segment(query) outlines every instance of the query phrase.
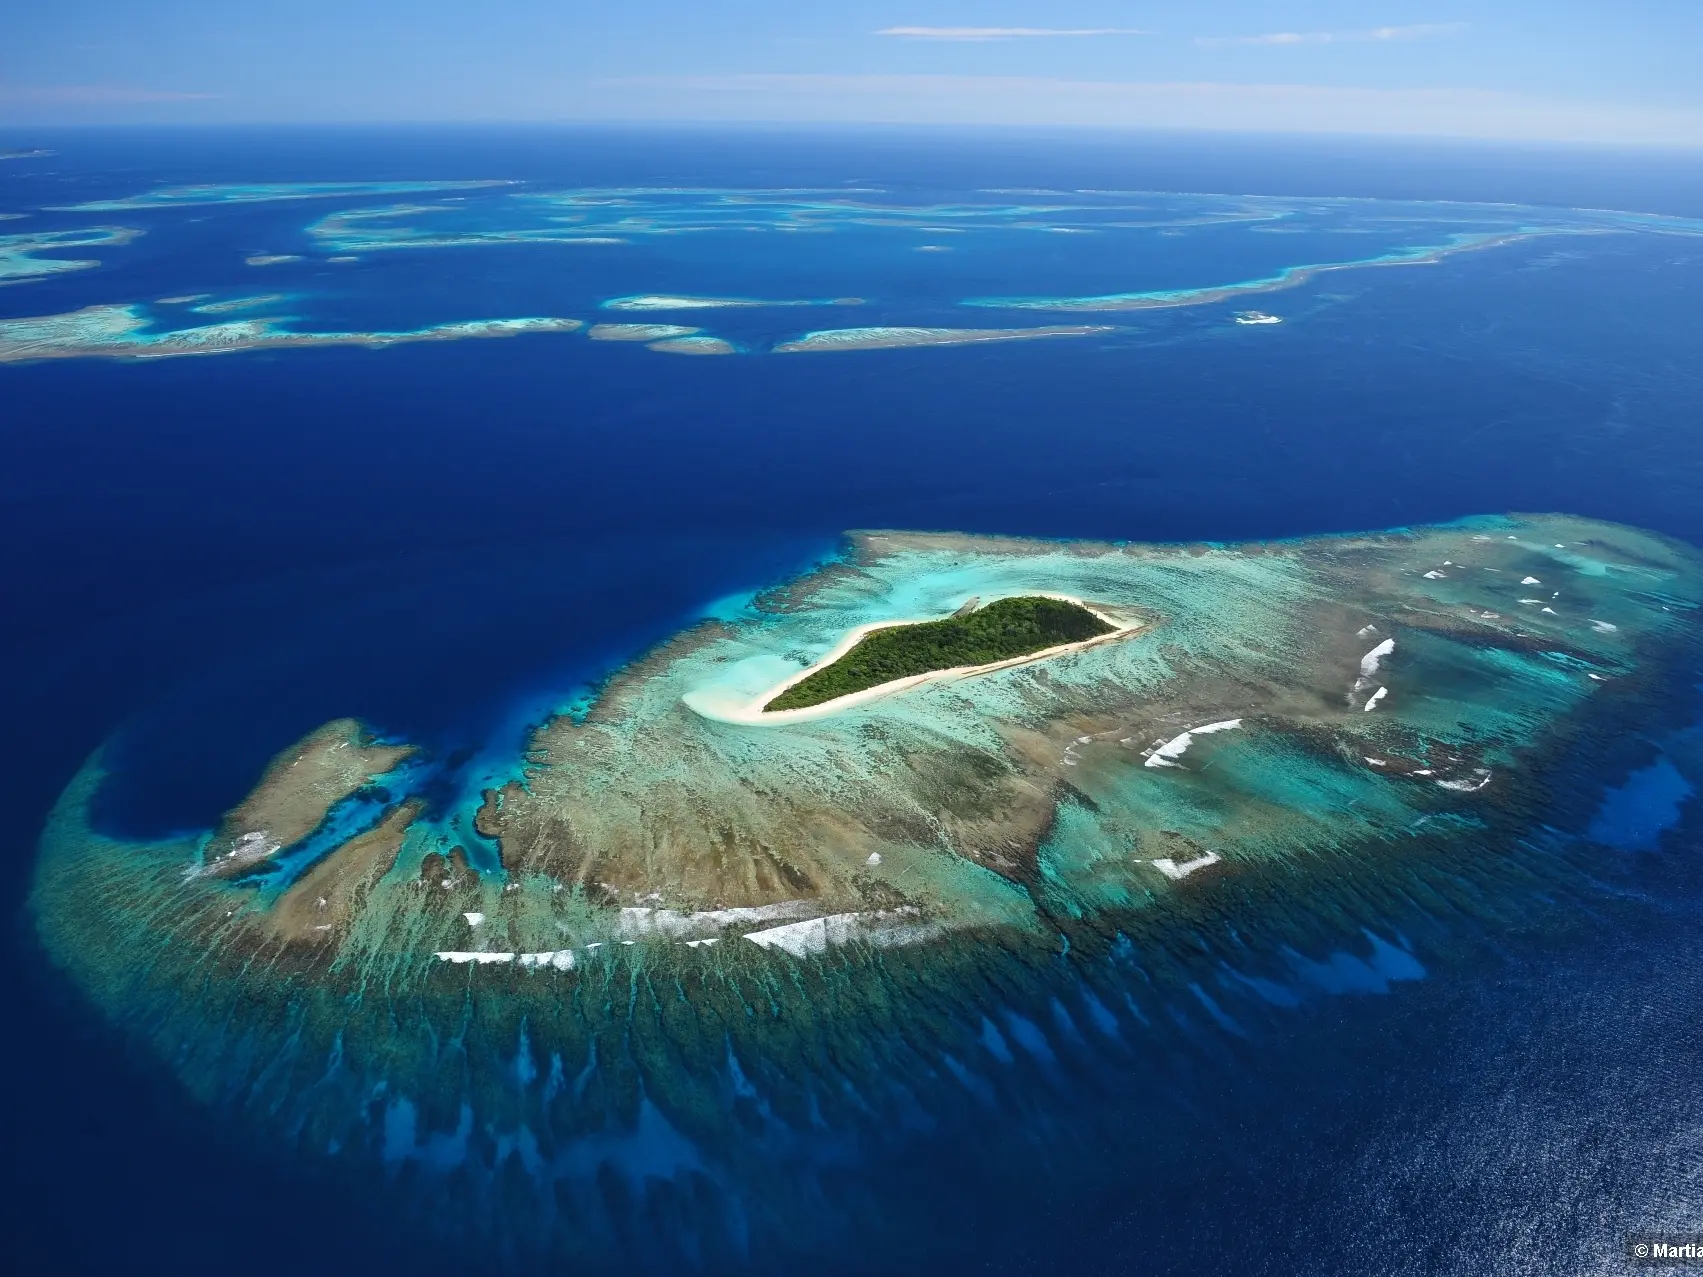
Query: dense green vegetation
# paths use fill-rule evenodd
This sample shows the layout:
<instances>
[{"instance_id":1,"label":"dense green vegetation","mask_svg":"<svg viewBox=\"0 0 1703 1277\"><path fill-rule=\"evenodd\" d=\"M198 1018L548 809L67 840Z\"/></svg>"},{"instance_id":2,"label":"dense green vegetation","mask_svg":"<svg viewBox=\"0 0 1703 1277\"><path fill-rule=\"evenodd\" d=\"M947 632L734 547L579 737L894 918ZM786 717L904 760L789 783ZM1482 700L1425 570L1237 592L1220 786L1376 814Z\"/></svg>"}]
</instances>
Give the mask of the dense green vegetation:
<instances>
[{"instance_id":1,"label":"dense green vegetation","mask_svg":"<svg viewBox=\"0 0 1703 1277\"><path fill-rule=\"evenodd\" d=\"M989 664L1111 632L1112 627L1078 604L1044 597L1025 596L1000 600L978 610L963 612L943 620L878 630L868 634L838 660L788 688L764 707L768 711L804 708L885 683L934 670Z\"/></svg>"}]
</instances>

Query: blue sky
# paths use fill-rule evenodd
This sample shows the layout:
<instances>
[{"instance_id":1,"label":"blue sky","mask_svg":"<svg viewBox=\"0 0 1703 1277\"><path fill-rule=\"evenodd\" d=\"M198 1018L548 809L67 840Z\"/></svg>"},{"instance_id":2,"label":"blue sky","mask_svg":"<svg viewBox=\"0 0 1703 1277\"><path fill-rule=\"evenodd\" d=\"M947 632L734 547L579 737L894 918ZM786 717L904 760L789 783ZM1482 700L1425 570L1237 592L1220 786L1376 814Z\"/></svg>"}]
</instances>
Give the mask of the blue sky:
<instances>
[{"instance_id":1,"label":"blue sky","mask_svg":"<svg viewBox=\"0 0 1703 1277\"><path fill-rule=\"evenodd\" d=\"M255 0L15 0L0 41L0 120L13 123L487 120L694 120L964 123L1353 132L1703 146L1703 0L1352 0L878 0L832 5L789 0Z\"/></svg>"}]
</instances>

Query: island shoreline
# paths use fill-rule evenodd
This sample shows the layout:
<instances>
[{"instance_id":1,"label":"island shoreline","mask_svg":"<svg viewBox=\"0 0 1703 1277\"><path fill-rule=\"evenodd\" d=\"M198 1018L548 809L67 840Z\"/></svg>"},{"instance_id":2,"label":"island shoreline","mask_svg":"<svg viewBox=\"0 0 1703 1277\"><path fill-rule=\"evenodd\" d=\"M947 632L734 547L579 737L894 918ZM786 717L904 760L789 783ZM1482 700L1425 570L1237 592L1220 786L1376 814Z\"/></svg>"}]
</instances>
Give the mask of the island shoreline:
<instances>
[{"instance_id":1,"label":"island shoreline","mask_svg":"<svg viewBox=\"0 0 1703 1277\"><path fill-rule=\"evenodd\" d=\"M771 712L764 707L796 684L839 661L871 632L929 623L941 617L913 618L868 623L848 631L830 652L811 665L757 694L754 699L738 708L724 708L693 690L682 698L683 703L701 717L715 721L748 726L779 726L823 718L932 682L952 681L1015 667L1130 637L1151 627L1146 618L1134 622L1103 611L1074 596L1049 591L1030 591L1008 597L1043 597L1075 604L1112 628L1110 632L981 665L932 670L858 690L815 705Z\"/></svg>"}]
</instances>

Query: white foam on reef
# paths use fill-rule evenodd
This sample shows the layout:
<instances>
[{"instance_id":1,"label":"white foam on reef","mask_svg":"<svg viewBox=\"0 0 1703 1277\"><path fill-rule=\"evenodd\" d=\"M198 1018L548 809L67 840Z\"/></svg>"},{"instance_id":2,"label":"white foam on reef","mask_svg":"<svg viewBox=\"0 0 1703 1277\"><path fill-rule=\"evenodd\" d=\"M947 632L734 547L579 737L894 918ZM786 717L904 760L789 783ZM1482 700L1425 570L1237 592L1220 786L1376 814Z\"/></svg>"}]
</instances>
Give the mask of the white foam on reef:
<instances>
[{"instance_id":1,"label":"white foam on reef","mask_svg":"<svg viewBox=\"0 0 1703 1277\"><path fill-rule=\"evenodd\" d=\"M1594 630L1600 633L1611 633L1618 631L1618 626L1612 623L1592 618L1590 623Z\"/></svg>"},{"instance_id":2,"label":"white foam on reef","mask_svg":"<svg viewBox=\"0 0 1703 1277\"><path fill-rule=\"evenodd\" d=\"M559 950L522 953L517 956L518 964L524 968L535 969L546 967L564 971L573 969L577 961L572 950Z\"/></svg>"},{"instance_id":3,"label":"white foam on reef","mask_svg":"<svg viewBox=\"0 0 1703 1277\"><path fill-rule=\"evenodd\" d=\"M485 919L485 914L478 912L467 912L462 915L469 926L475 928L481 925Z\"/></svg>"},{"instance_id":4,"label":"white foam on reef","mask_svg":"<svg viewBox=\"0 0 1703 1277\"><path fill-rule=\"evenodd\" d=\"M1395 648L1395 640L1385 639L1364 655L1360 663L1360 677L1368 679L1377 674L1383 658L1392 654Z\"/></svg>"},{"instance_id":5,"label":"white foam on reef","mask_svg":"<svg viewBox=\"0 0 1703 1277\"><path fill-rule=\"evenodd\" d=\"M263 829L244 833L234 840L231 850L226 853L223 859L244 858L262 858L270 856L280 849L282 844L272 839Z\"/></svg>"},{"instance_id":6,"label":"white foam on reef","mask_svg":"<svg viewBox=\"0 0 1703 1277\"><path fill-rule=\"evenodd\" d=\"M1180 863L1171 858L1156 858L1151 863L1169 879L1180 880L1195 872L1220 862L1222 857L1212 851L1207 851L1200 857Z\"/></svg>"},{"instance_id":7,"label":"white foam on reef","mask_svg":"<svg viewBox=\"0 0 1703 1277\"><path fill-rule=\"evenodd\" d=\"M1175 760L1183 756L1191 747L1196 736L1241 728L1243 719L1237 718L1208 724L1188 730L1156 747L1146 758L1145 767L1174 767L1179 766Z\"/></svg>"},{"instance_id":8,"label":"white foam on reef","mask_svg":"<svg viewBox=\"0 0 1703 1277\"><path fill-rule=\"evenodd\" d=\"M1363 708L1367 712L1372 711L1383 698L1387 695L1388 691L1387 687L1380 686L1367 700Z\"/></svg>"},{"instance_id":9,"label":"white foam on reef","mask_svg":"<svg viewBox=\"0 0 1703 1277\"><path fill-rule=\"evenodd\" d=\"M1362 657L1359 667L1360 672L1348 694L1348 700L1351 705L1356 696L1371 686L1381 666L1383 659L1393 653L1395 646L1394 639L1384 639ZM1381 688L1368 702L1363 705L1363 709L1370 710L1385 692ZM1360 637L1365 637L1368 631L1376 632L1369 626L1358 633Z\"/></svg>"},{"instance_id":10,"label":"white foam on reef","mask_svg":"<svg viewBox=\"0 0 1703 1277\"><path fill-rule=\"evenodd\" d=\"M830 943L830 925L835 939L843 943L849 915L834 915L830 918L819 918L745 934L744 938L764 948L778 949L797 957L825 951Z\"/></svg>"},{"instance_id":11,"label":"white foam on reef","mask_svg":"<svg viewBox=\"0 0 1703 1277\"><path fill-rule=\"evenodd\" d=\"M930 671L885 683L811 706L791 710L766 711L764 707L795 684L838 661L866 635L877 630L925 623L943 618L925 617L873 622L852 628L824 657L751 696L722 681L692 689L683 695L682 702L700 716L716 721L754 726L779 726L837 714L927 683L956 680L1024 665L1119 640L1143 629L1145 624L1099 610L1072 595L1032 589L1017 595L989 596L988 604L1004 597L1045 597L1073 603L1114 628L1105 634L988 664Z\"/></svg>"},{"instance_id":12,"label":"white foam on reef","mask_svg":"<svg viewBox=\"0 0 1703 1277\"><path fill-rule=\"evenodd\" d=\"M1525 585L1537 585L1542 583L1540 579L1528 575L1521 580L1520 584Z\"/></svg>"},{"instance_id":13,"label":"white foam on reef","mask_svg":"<svg viewBox=\"0 0 1703 1277\"><path fill-rule=\"evenodd\" d=\"M824 952L830 947L858 941L878 947L890 947L927 942L944 933L939 924L923 924L916 921L917 911L908 907L889 911L841 913L748 933L743 938L763 948L782 951L799 958Z\"/></svg>"},{"instance_id":14,"label":"white foam on reef","mask_svg":"<svg viewBox=\"0 0 1703 1277\"><path fill-rule=\"evenodd\" d=\"M439 951L433 954L437 960L459 965L471 964L477 966L515 964L530 970L549 968L560 971L572 970L576 965L575 954L571 949L519 953L508 951Z\"/></svg>"},{"instance_id":15,"label":"white foam on reef","mask_svg":"<svg viewBox=\"0 0 1703 1277\"><path fill-rule=\"evenodd\" d=\"M1479 791L1486 787L1494 777L1488 769L1475 769L1475 775L1470 779L1451 779L1434 781L1440 787L1452 791L1470 793Z\"/></svg>"},{"instance_id":16,"label":"white foam on reef","mask_svg":"<svg viewBox=\"0 0 1703 1277\"><path fill-rule=\"evenodd\" d=\"M658 938L675 939L697 937L726 928L810 917L818 908L808 900L791 900L766 905L729 908L688 913L666 908L629 907L619 910L616 933L623 940Z\"/></svg>"},{"instance_id":17,"label":"white foam on reef","mask_svg":"<svg viewBox=\"0 0 1703 1277\"><path fill-rule=\"evenodd\" d=\"M688 916L696 920L707 921L719 926L737 925L741 923L767 921L783 918L795 918L812 911L815 907L812 901L805 900L792 900L767 905L736 907L698 912Z\"/></svg>"}]
</instances>

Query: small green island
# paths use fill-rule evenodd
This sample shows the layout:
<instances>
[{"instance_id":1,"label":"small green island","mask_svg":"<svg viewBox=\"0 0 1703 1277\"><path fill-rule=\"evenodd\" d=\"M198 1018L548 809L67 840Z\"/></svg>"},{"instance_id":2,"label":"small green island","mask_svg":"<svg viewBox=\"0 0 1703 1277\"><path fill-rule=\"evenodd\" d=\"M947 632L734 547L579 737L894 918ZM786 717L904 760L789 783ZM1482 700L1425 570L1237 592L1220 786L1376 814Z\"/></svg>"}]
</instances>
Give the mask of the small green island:
<instances>
[{"instance_id":1,"label":"small green island","mask_svg":"<svg viewBox=\"0 0 1703 1277\"><path fill-rule=\"evenodd\" d=\"M764 706L765 712L804 709L901 679L938 671L993 664L1111 633L1116 628L1079 603L1045 596L1022 596L1002 599L977 609L975 599L951 617L943 620L885 627L869 632L838 659L791 685Z\"/></svg>"}]
</instances>

